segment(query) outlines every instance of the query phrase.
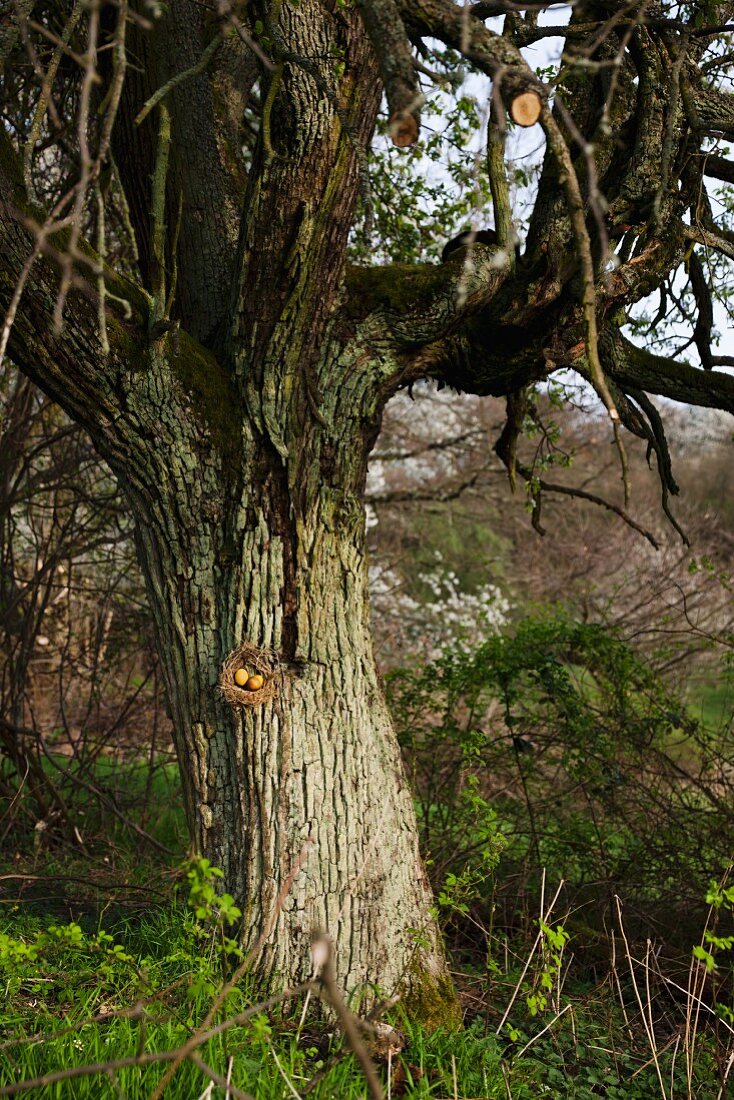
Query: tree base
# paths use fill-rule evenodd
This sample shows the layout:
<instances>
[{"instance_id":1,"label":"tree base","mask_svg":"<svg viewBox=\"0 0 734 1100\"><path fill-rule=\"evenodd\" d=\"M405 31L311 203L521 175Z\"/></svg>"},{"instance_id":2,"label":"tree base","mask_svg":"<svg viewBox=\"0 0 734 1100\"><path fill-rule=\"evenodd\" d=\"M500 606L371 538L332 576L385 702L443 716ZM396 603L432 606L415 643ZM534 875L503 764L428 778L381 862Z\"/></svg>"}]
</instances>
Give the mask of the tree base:
<instances>
[{"instance_id":1,"label":"tree base","mask_svg":"<svg viewBox=\"0 0 734 1100\"><path fill-rule=\"evenodd\" d=\"M430 1032L441 1028L451 1031L458 1031L462 1025L462 1011L454 985L446 974L434 975L417 965L409 976L401 1000L402 1008L409 1019Z\"/></svg>"}]
</instances>

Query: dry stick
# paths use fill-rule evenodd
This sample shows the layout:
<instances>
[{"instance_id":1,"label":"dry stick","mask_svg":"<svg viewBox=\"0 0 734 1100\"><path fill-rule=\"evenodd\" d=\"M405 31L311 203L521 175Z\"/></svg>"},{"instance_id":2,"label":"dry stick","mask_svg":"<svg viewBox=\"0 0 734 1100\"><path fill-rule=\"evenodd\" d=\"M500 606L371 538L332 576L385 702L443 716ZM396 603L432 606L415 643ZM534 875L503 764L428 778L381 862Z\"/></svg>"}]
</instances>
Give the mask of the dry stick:
<instances>
[{"instance_id":1,"label":"dry stick","mask_svg":"<svg viewBox=\"0 0 734 1100\"><path fill-rule=\"evenodd\" d=\"M621 464L625 504L629 502L629 478L626 454L619 430L620 417L607 383L599 356L594 268L588 231L585 220L583 200L578 180L566 142L548 106L544 105L540 119L550 148L559 166L561 183L565 192L567 204L580 255L583 290L582 300L586 332L586 348L592 384L607 410L613 425L614 437Z\"/></svg>"},{"instance_id":2,"label":"dry stick","mask_svg":"<svg viewBox=\"0 0 734 1100\"><path fill-rule=\"evenodd\" d=\"M151 233L154 264L152 283L154 305L152 321L159 321L164 317L166 304L165 226L165 205L166 183L171 140L171 129L170 116L166 103L160 102L159 117L159 130L155 164L152 178L151 201L152 227Z\"/></svg>"},{"instance_id":3,"label":"dry stick","mask_svg":"<svg viewBox=\"0 0 734 1100\"><path fill-rule=\"evenodd\" d=\"M232 1028L243 1025L255 1016L287 1000L291 1000L310 990L318 992L317 987L310 981L297 986L289 988L230 1017L211 1028L206 1032L199 1035L195 1046L200 1046Z\"/></svg>"},{"instance_id":4,"label":"dry stick","mask_svg":"<svg viewBox=\"0 0 734 1100\"><path fill-rule=\"evenodd\" d=\"M359 1033L354 1017L342 999L336 980L333 967L333 951L331 942L327 937L322 935L313 944L314 959L320 964L320 978L326 999L334 1011L351 1049L361 1065L372 1100L384 1100L384 1094L373 1063Z\"/></svg>"},{"instance_id":5,"label":"dry stick","mask_svg":"<svg viewBox=\"0 0 734 1100\"><path fill-rule=\"evenodd\" d=\"M665 192L668 190L674 138L678 110L681 97L681 76L684 63L686 59L688 44L688 35L684 32L681 36L678 53L671 70L668 106L668 112L662 150L660 184L656 192L653 204L653 226L657 231L662 227L661 214L661 208Z\"/></svg>"},{"instance_id":6,"label":"dry stick","mask_svg":"<svg viewBox=\"0 0 734 1100\"><path fill-rule=\"evenodd\" d=\"M609 36L612 30L620 23L624 21L628 13L634 12L640 7L639 0L631 0L628 4L612 15L600 29L594 40L578 52L590 58L595 51L604 43ZM634 22L633 26L636 25L639 18L639 13ZM643 10L647 5L647 1L642 6Z\"/></svg>"},{"instance_id":7,"label":"dry stick","mask_svg":"<svg viewBox=\"0 0 734 1100\"><path fill-rule=\"evenodd\" d=\"M349 1048L343 1045L340 1049L335 1052L308 1081L302 1089L303 1096L308 1095L349 1052ZM377 1019L397 1003L397 999L389 999L374 1006L360 1022L369 1024ZM312 992L319 996L319 990L317 984L311 983L307 995L306 1002ZM392 1059L392 1053L388 1049L388 1058ZM388 1087L389 1091L391 1087L389 1083Z\"/></svg>"},{"instance_id":8,"label":"dry stick","mask_svg":"<svg viewBox=\"0 0 734 1100\"><path fill-rule=\"evenodd\" d=\"M176 220L170 248L171 271L168 292L164 312L164 317L169 319L176 294L178 275L178 261L177 257L179 240L182 221L183 203L183 192L180 190Z\"/></svg>"},{"instance_id":9,"label":"dry stick","mask_svg":"<svg viewBox=\"0 0 734 1100\"><path fill-rule=\"evenodd\" d=\"M514 245L516 240L505 161L506 115L500 93L502 73L498 72L492 87L492 98L488 128L487 151L487 166L495 220L495 228L499 245L507 253L512 269L514 269L515 259Z\"/></svg>"},{"instance_id":10,"label":"dry stick","mask_svg":"<svg viewBox=\"0 0 734 1100\"><path fill-rule=\"evenodd\" d=\"M108 355L110 350L107 333L105 303L107 295L104 271L106 252L104 201L99 183L99 174L110 147L112 131L120 103L126 71L126 55L125 42L128 6L128 0L120 0L119 10L114 42L112 80L99 114L104 110L104 117L94 172L94 189L97 206L97 250L100 262L97 276L99 333L103 356Z\"/></svg>"},{"instance_id":11,"label":"dry stick","mask_svg":"<svg viewBox=\"0 0 734 1100\"><path fill-rule=\"evenodd\" d=\"M22 37L20 27L21 20L27 20L34 6L34 0L14 0L13 6L15 10L15 20L11 19L8 9L9 5L5 4L4 18L0 24L0 76L5 76L5 70L13 53L17 46L18 39Z\"/></svg>"},{"instance_id":12,"label":"dry stick","mask_svg":"<svg viewBox=\"0 0 734 1100\"><path fill-rule=\"evenodd\" d=\"M270 1049L279 1072L283 1079L290 1093L294 1098L294 1100L302 1100L286 1073L278 1057L277 1052L272 1045Z\"/></svg>"},{"instance_id":13,"label":"dry stick","mask_svg":"<svg viewBox=\"0 0 734 1100\"><path fill-rule=\"evenodd\" d=\"M85 1027L114 1018L126 1019L139 1017L140 1009L153 1004L188 980L188 974L177 979L167 987L157 991L154 995L137 1002L133 1008L116 1009L100 1012L59 1030L44 1034L36 1033L7 1040L0 1044L0 1051L30 1043L54 1042L68 1033L79 1031Z\"/></svg>"},{"instance_id":14,"label":"dry stick","mask_svg":"<svg viewBox=\"0 0 734 1100\"><path fill-rule=\"evenodd\" d=\"M0 825L6 817L10 817L15 806L20 800L23 794L30 770L30 763L26 761L25 773L22 778L12 798L0 818ZM1 848L8 833L14 824L12 816L5 830L0 837L0 848ZM1 879L9 876L0 876ZM0 356L0 363L2 361Z\"/></svg>"},{"instance_id":15,"label":"dry stick","mask_svg":"<svg viewBox=\"0 0 734 1100\"><path fill-rule=\"evenodd\" d=\"M705 979L705 970L696 964L695 956L692 956L689 971L689 976L686 1003L686 1018L684 1036L684 1047L686 1058L686 1072L689 1095L692 1091L692 1085L694 1065L694 1057L701 1003L698 993L703 986Z\"/></svg>"},{"instance_id":16,"label":"dry stick","mask_svg":"<svg viewBox=\"0 0 734 1100\"><path fill-rule=\"evenodd\" d=\"M15 0L16 17L21 37L27 53L31 61L32 66L41 86L45 78L44 73L37 54L28 32L29 23L28 16L34 5L32 0L29 4L28 0ZM62 129L62 123L52 98L49 103L49 113L55 128Z\"/></svg>"},{"instance_id":17,"label":"dry stick","mask_svg":"<svg viewBox=\"0 0 734 1100\"><path fill-rule=\"evenodd\" d=\"M514 1056L518 1059L544 1034L567 1012L572 1008L570 1001L561 1011L557 1012L547 1025L527 1042L523 1048Z\"/></svg>"},{"instance_id":18,"label":"dry stick","mask_svg":"<svg viewBox=\"0 0 734 1100\"><path fill-rule=\"evenodd\" d=\"M698 987L698 975L701 974L701 990L705 982L706 974L705 968L696 962L695 957L691 961L689 976L688 988L683 987L669 978L660 971L659 966L655 968L657 976L669 986L685 994L687 999L686 1006L686 1025L683 1038L686 1057L686 1069L688 1089L688 1094L692 1096L693 1050L696 1036L700 1009L716 1017L718 1025L723 1025L734 1038L734 1028L728 1024L717 1014L715 1009L699 997L691 988L691 976L695 973L694 990ZM696 1017L692 1031L692 1040L689 1034L691 1030L690 1022L694 1003L696 1007ZM732 1055L725 1076L725 1080L731 1068ZM706 923L707 928L711 913ZM720 1100L721 1092L716 1100Z\"/></svg>"},{"instance_id":19,"label":"dry stick","mask_svg":"<svg viewBox=\"0 0 734 1100\"><path fill-rule=\"evenodd\" d=\"M463 307L468 296L469 282L475 268L473 256L476 235L473 231L469 236L466 243L467 247L456 289L457 308ZM482 205L481 184L480 176L482 159L481 142L479 142L474 157L472 171L474 186L474 193L471 214L472 225ZM480 122L480 135L485 123L489 124L489 119L491 108L491 101L488 101L484 108Z\"/></svg>"},{"instance_id":20,"label":"dry stick","mask_svg":"<svg viewBox=\"0 0 734 1100\"><path fill-rule=\"evenodd\" d=\"M652 1002L650 986L650 968L648 960L650 959L652 946L649 937L646 941L646 950L644 966L646 1001L646 1008L650 1034L654 1034L654 1021L652 1009ZM653 1052L653 1057L657 1058L663 1051L658 1052L656 1048ZM661 1079L661 1088L662 1086L662 1077ZM664 1087L663 1094L665 1096Z\"/></svg>"},{"instance_id":21,"label":"dry stick","mask_svg":"<svg viewBox=\"0 0 734 1100\"><path fill-rule=\"evenodd\" d=\"M714 1008L699 997L693 994L687 989L661 973L657 967L655 972L659 978L672 988L678 991L686 994L704 1011L717 1018L717 1023L723 1026L730 1034L734 1039L734 1028L718 1016ZM637 960L639 965L645 967L643 962Z\"/></svg>"},{"instance_id":22,"label":"dry stick","mask_svg":"<svg viewBox=\"0 0 734 1100\"><path fill-rule=\"evenodd\" d=\"M71 194L77 196L70 222L72 231L69 247L61 262L63 272L61 289L56 303L55 324L60 327L65 297L73 279L72 265L77 256L76 245L81 229L81 215L89 186L98 179L102 164L109 150L111 134L121 97L126 65L125 38L128 9L127 0L120 0L118 20L115 34L112 79L105 101L105 114L97 157L92 162L87 142L87 130L89 111L89 92L92 83L100 82L95 68L97 31L93 28L91 19L87 54L80 58L68 49L68 43L79 17L87 5L79 3L75 7L60 39L32 23L30 24L58 44L44 81L29 137L24 150L24 175L29 197L36 199L30 172L32 155L46 111L51 105L51 89L62 55L68 53L85 69L78 128L82 167L80 179ZM98 292L98 315L103 355L109 352L106 328L104 268L105 243L104 212L99 189L94 187L98 211L98 248L100 263L94 265ZM16 288L17 296L29 272L30 266ZM129 311L129 303L122 299L117 300ZM98 20L98 7L94 6L92 16ZM49 227L49 232L59 229L58 225ZM12 312L14 318L17 300ZM5 336L3 350L8 341Z\"/></svg>"},{"instance_id":23,"label":"dry stick","mask_svg":"<svg viewBox=\"0 0 734 1100\"><path fill-rule=\"evenodd\" d=\"M499 1034L507 1019L517 997L522 983L529 967L535 952L544 934L540 928L513 992L510 1001L500 1022L496 1030L495 1034ZM564 884L564 880L562 878L555 894L543 918L544 923L548 923L550 916Z\"/></svg>"},{"instance_id":24,"label":"dry stick","mask_svg":"<svg viewBox=\"0 0 734 1100\"><path fill-rule=\"evenodd\" d=\"M670 1100L673 1100L674 1092L675 1071L676 1061L681 1039L680 1033L675 1036L675 1045L671 1059L670 1082Z\"/></svg>"},{"instance_id":25,"label":"dry stick","mask_svg":"<svg viewBox=\"0 0 734 1100\"><path fill-rule=\"evenodd\" d=\"M616 94L624 56L635 29L644 18L644 13L648 0L640 4L636 20L630 23L621 39L617 59L618 63L612 67L607 93L597 129L604 136L611 136L611 128L609 120L609 113Z\"/></svg>"},{"instance_id":26,"label":"dry stick","mask_svg":"<svg viewBox=\"0 0 734 1100\"><path fill-rule=\"evenodd\" d=\"M271 115L276 96L281 84L284 65L282 59L275 66L263 107L261 123L265 159L268 164L275 158L275 152L272 144L271 129Z\"/></svg>"},{"instance_id":27,"label":"dry stick","mask_svg":"<svg viewBox=\"0 0 734 1100\"><path fill-rule=\"evenodd\" d=\"M31 254L26 261L17 281L5 316L2 333L0 337L0 366L4 359L11 331L24 288L34 263L42 251L42 245L39 237Z\"/></svg>"},{"instance_id":28,"label":"dry stick","mask_svg":"<svg viewBox=\"0 0 734 1100\"><path fill-rule=\"evenodd\" d=\"M218 7L220 14L224 14L235 30L238 36L241 40L257 57L266 70L272 71L274 67L272 60L266 55L255 40L251 37L235 14L229 8L227 4L220 4Z\"/></svg>"},{"instance_id":29,"label":"dry stick","mask_svg":"<svg viewBox=\"0 0 734 1100\"><path fill-rule=\"evenodd\" d=\"M220 1087L225 1088L238 1100L255 1100L255 1097L233 1085L229 1079L229 1073L227 1078L223 1077L205 1062L198 1054L194 1052L190 1055L190 1059L204 1074L210 1078L210 1089L212 1082Z\"/></svg>"},{"instance_id":30,"label":"dry stick","mask_svg":"<svg viewBox=\"0 0 734 1100\"><path fill-rule=\"evenodd\" d=\"M574 120L557 91L555 102L558 107L559 112L573 140L577 142L583 152L587 171L589 204L595 219L600 245L601 262L603 271L607 261L609 252L609 240L604 217L604 201L599 188L593 144L587 142L576 126Z\"/></svg>"},{"instance_id":31,"label":"dry stick","mask_svg":"<svg viewBox=\"0 0 734 1100\"><path fill-rule=\"evenodd\" d=\"M692 953L689 967L688 986L686 1004L686 1022L684 1034L684 1048L686 1056L686 1069L688 1089L690 1094L692 1089L693 1063L694 1052L700 1014L700 1007L703 1003L698 995L705 983L706 972ZM710 905L701 937L701 945L703 945L714 911L713 905ZM721 881L722 887L725 883L732 867L728 868ZM695 1003L695 1014L692 1008Z\"/></svg>"},{"instance_id":32,"label":"dry stick","mask_svg":"<svg viewBox=\"0 0 734 1100\"><path fill-rule=\"evenodd\" d=\"M309 836L303 846L276 899L274 907L257 941L237 968L231 978L221 989L212 1003L202 1024L178 1051L175 1059L158 1084L148 1100L159 1100L179 1066L197 1046L211 1036L205 1035L214 1017L238 983L270 935L282 907L295 879L307 857L313 838Z\"/></svg>"},{"instance_id":33,"label":"dry stick","mask_svg":"<svg viewBox=\"0 0 734 1100\"><path fill-rule=\"evenodd\" d=\"M120 1100L126 1100L126 1098L120 1087L115 1074L111 1070L107 1075L109 1080L119 1099Z\"/></svg>"},{"instance_id":34,"label":"dry stick","mask_svg":"<svg viewBox=\"0 0 734 1100\"><path fill-rule=\"evenodd\" d=\"M717 1095L717 1100L723 1100L724 1094L725 1096L726 1083L734 1063L734 1051L729 1057L727 1062L720 1089Z\"/></svg>"},{"instance_id":35,"label":"dry stick","mask_svg":"<svg viewBox=\"0 0 734 1100\"><path fill-rule=\"evenodd\" d=\"M50 42L56 45L62 44L62 40L45 26L33 20L28 20L28 26ZM68 47L62 47L65 54L81 68L86 69L86 55L81 55ZM97 84L101 83L101 78L95 71L93 79L93 82Z\"/></svg>"},{"instance_id":36,"label":"dry stick","mask_svg":"<svg viewBox=\"0 0 734 1100\"><path fill-rule=\"evenodd\" d=\"M663 1100L667 1100L667 1095L661 1072L658 1056L655 1037L648 1020L640 993L622 917L621 902L619 896L615 895L620 933L623 941L633 988L652 1054L662 1094Z\"/></svg>"},{"instance_id":37,"label":"dry stick","mask_svg":"<svg viewBox=\"0 0 734 1100\"><path fill-rule=\"evenodd\" d=\"M654 1064L654 1058L652 1057L640 1066L630 1075L629 1080L631 1081L645 1071L650 1066ZM680 1041L680 1034L673 1034L670 1038L658 1052L659 1057L675 1043L677 1045Z\"/></svg>"}]
</instances>

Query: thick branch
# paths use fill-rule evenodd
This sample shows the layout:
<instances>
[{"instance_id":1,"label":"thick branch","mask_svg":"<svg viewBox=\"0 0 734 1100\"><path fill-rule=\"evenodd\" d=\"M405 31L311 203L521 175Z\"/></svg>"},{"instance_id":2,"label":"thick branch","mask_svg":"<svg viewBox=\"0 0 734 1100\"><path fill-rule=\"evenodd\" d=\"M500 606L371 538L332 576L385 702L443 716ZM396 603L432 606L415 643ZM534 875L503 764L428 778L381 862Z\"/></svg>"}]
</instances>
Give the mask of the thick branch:
<instances>
[{"instance_id":1,"label":"thick branch","mask_svg":"<svg viewBox=\"0 0 734 1100\"><path fill-rule=\"evenodd\" d=\"M476 243L469 254L457 253L460 258L441 265L392 265L382 268L351 267L346 275L349 297L348 310L352 318L362 320L361 334L380 333L384 343L386 333L395 353L399 353L418 348L457 334L458 330L490 302L507 279L512 267L506 251Z\"/></svg>"},{"instance_id":2,"label":"thick branch","mask_svg":"<svg viewBox=\"0 0 734 1100\"><path fill-rule=\"evenodd\" d=\"M388 102L390 114L390 136L395 146L404 147L414 144L418 137L420 122L420 107L422 100L409 43L396 0L358 0L357 5L376 55Z\"/></svg>"},{"instance_id":3,"label":"thick branch","mask_svg":"<svg viewBox=\"0 0 734 1100\"><path fill-rule=\"evenodd\" d=\"M734 240L730 240L722 234L728 231L720 231L714 232L699 226L684 226L683 232L685 239L704 245L734 260Z\"/></svg>"},{"instance_id":4,"label":"thick branch","mask_svg":"<svg viewBox=\"0 0 734 1100\"><path fill-rule=\"evenodd\" d=\"M734 183L734 162L719 156L704 154L704 162L703 169L704 175L730 183Z\"/></svg>"},{"instance_id":5,"label":"thick branch","mask_svg":"<svg viewBox=\"0 0 734 1100\"><path fill-rule=\"evenodd\" d=\"M729 138L734 137L734 94L727 93L701 86L697 86L690 90L687 105L692 126L700 131L708 133L717 133Z\"/></svg>"},{"instance_id":6,"label":"thick branch","mask_svg":"<svg viewBox=\"0 0 734 1100\"><path fill-rule=\"evenodd\" d=\"M511 41L490 31L477 19L470 18L470 9L460 7L446 0L402 0L401 9L406 26L414 34L436 38L460 53L480 71L496 79L501 79L503 100L523 90L532 89L544 100L545 92L542 85Z\"/></svg>"},{"instance_id":7,"label":"thick branch","mask_svg":"<svg viewBox=\"0 0 734 1100\"><path fill-rule=\"evenodd\" d=\"M623 390L641 390L674 400L704 407L721 409L734 414L734 377L716 372L707 372L662 356L656 355L638 347L624 337L618 329L607 328L603 333L600 344L606 371Z\"/></svg>"}]
</instances>

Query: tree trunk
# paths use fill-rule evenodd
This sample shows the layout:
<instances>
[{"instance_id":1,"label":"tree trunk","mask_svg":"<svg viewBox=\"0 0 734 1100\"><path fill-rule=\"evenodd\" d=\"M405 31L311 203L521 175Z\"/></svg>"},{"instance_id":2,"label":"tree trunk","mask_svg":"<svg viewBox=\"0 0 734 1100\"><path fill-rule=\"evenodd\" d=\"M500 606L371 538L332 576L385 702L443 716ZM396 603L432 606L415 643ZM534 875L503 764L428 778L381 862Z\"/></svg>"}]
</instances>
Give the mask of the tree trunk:
<instances>
[{"instance_id":1,"label":"tree trunk","mask_svg":"<svg viewBox=\"0 0 734 1100\"><path fill-rule=\"evenodd\" d=\"M153 302L129 285L108 284L131 303L135 318L121 319L108 309L109 355L100 357L95 306L81 293L67 310L64 339L46 348L37 331L51 332L58 284L49 265L39 260L28 284L35 308L19 310L12 332L12 351L25 370L88 429L130 500L171 707L188 820L195 849L225 872L224 884L244 910L243 941L248 948L263 937L262 971L288 985L311 975L310 936L324 931L334 939L337 977L349 993L365 988L401 994L417 1014L438 1024L454 1018L456 1005L419 856L414 811L370 646L363 494L368 454L378 431L381 407L398 381L387 332L379 325L360 341L343 308L346 242L359 190L360 150L369 144L381 90L357 14L308 0L282 8L280 29L271 28L286 61L263 79L262 92L270 106L248 181L230 317L216 341L219 359L190 338L191 321L177 334L158 335L166 287ZM232 709L216 683L224 660L244 642L276 652L281 669L276 697L259 706ZM0 227L8 247L0 259L0 292L7 301L33 243L10 206L0 201ZM20 209L26 200L16 154L0 135L0 180ZM303 861L283 902L276 901L303 852ZM194 277L183 265L177 283Z\"/></svg>"},{"instance_id":2,"label":"tree trunk","mask_svg":"<svg viewBox=\"0 0 734 1100\"><path fill-rule=\"evenodd\" d=\"M252 424L215 362L156 352L148 370L134 375L126 403L131 439L155 432L155 445L137 449L137 462L114 463L137 519L139 552L147 583L170 700L188 818L196 850L224 870L226 886L244 911L243 940L248 948L263 937L262 971L290 984L311 975L310 936L324 931L334 939L336 971L345 990L399 993L419 1015L438 1024L454 1019L455 1003L431 907L431 894L418 852L414 809L371 648L362 494L368 448L375 434L374 416L365 420L363 404L332 375L331 394L339 396L340 436L336 445L325 416L300 410L298 437L285 441L294 463L286 462ZM280 659L277 697L258 706L231 707L216 684L224 659L243 642L275 651ZM322 378L337 367L326 348L317 367ZM301 857L303 861L283 902L277 896ZM345 402L354 410L342 419Z\"/></svg>"}]
</instances>

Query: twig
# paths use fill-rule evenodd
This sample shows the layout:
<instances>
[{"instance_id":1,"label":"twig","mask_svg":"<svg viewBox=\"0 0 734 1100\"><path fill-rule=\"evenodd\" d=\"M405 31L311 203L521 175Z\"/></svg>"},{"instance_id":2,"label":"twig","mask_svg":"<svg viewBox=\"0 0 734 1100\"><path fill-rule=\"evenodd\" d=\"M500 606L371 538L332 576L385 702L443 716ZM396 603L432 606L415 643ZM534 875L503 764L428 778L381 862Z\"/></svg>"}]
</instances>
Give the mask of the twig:
<instances>
[{"instance_id":1,"label":"twig","mask_svg":"<svg viewBox=\"0 0 734 1100\"><path fill-rule=\"evenodd\" d=\"M158 140L155 163L152 180L151 211L152 226L151 230L153 261L152 287L154 300L154 307L151 322L162 320L165 314L166 300L165 231L165 209L166 183L171 137L170 115L167 106L161 101Z\"/></svg>"},{"instance_id":2,"label":"twig","mask_svg":"<svg viewBox=\"0 0 734 1100\"><path fill-rule=\"evenodd\" d=\"M212 60L223 41L223 35L217 34L203 52L198 62L193 66L177 74L151 96L146 102L134 120L136 125L140 125L153 109L157 105L175 88L185 81L202 73Z\"/></svg>"},{"instance_id":3,"label":"twig","mask_svg":"<svg viewBox=\"0 0 734 1100\"><path fill-rule=\"evenodd\" d=\"M222 1076L211 1067L195 1052L190 1055L190 1060L206 1075L210 1078L210 1081L219 1086L226 1089L230 1093L238 1100L256 1100L255 1097L233 1085L229 1079L229 1072L226 1078Z\"/></svg>"},{"instance_id":4,"label":"twig","mask_svg":"<svg viewBox=\"0 0 734 1100\"><path fill-rule=\"evenodd\" d=\"M560 181L565 193L573 230L579 250L584 291L582 300L586 330L586 348L590 369L592 383L613 421L619 421L619 415L607 383L599 356L594 269L589 235L584 216L584 205L578 180L567 144L548 106L544 104L541 119L550 148L559 166Z\"/></svg>"},{"instance_id":5,"label":"twig","mask_svg":"<svg viewBox=\"0 0 734 1100\"><path fill-rule=\"evenodd\" d=\"M535 940L502 1018L494 1034L500 1034L518 995L521 986L536 950L542 938L543 934L542 928L540 928ZM556 902L560 894L565 881L561 879L553 898L543 917L543 922L547 924Z\"/></svg>"},{"instance_id":6,"label":"twig","mask_svg":"<svg viewBox=\"0 0 734 1100\"><path fill-rule=\"evenodd\" d=\"M384 1094L373 1063L358 1031L354 1017L344 1002L337 985L333 967L333 950L331 942L326 935L319 935L312 945L314 960L318 967L320 980L324 990L325 997L335 1013L349 1045L361 1065L372 1100L384 1100Z\"/></svg>"},{"instance_id":7,"label":"twig","mask_svg":"<svg viewBox=\"0 0 734 1100\"><path fill-rule=\"evenodd\" d=\"M63 314L67 295L72 283L73 265L77 255L77 248L82 229L82 217L88 189L92 176L93 161L90 152L88 130L92 85L100 80L96 72L97 45L99 30L99 0L92 0L88 8L88 25L87 46L84 62L84 76L80 95L77 128L80 156L80 176L76 189L76 196L72 214L70 240L62 264L62 275L54 312L54 327L56 334L60 334L63 324Z\"/></svg>"},{"instance_id":8,"label":"twig","mask_svg":"<svg viewBox=\"0 0 734 1100\"><path fill-rule=\"evenodd\" d=\"M98 179L94 184L94 192L97 209L97 250L100 260L100 269L97 275L97 284L98 300L97 309L99 333L102 355L106 357L111 352L107 333L105 304L106 294L106 287L104 273L104 265L106 253L105 216L104 200Z\"/></svg>"},{"instance_id":9,"label":"twig","mask_svg":"<svg viewBox=\"0 0 734 1100\"><path fill-rule=\"evenodd\" d=\"M505 250L514 268L516 232L515 234L505 162L506 118L500 95L501 76L499 73L492 85L492 102L488 126L487 157L487 165L494 212L495 228L499 246Z\"/></svg>"},{"instance_id":10,"label":"twig","mask_svg":"<svg viewBox=\"0 0 734 1100\"><path fill-rule=\"evenodd\" d=\"M10 1096L19 1092L44 1087L48 1085L81 1077L99 1074L135 1066L141 1066L174 1060L178 1051L167 1051L146 1053L133 1057L65 1069L0 1087L0 1096Z\"/></svg>"},{"instance_id":11,"label":"twig","mask_svg":"<svg viewBox=\"0 0 734 1100\"><path fill-rule=\"evenodd\" d=\"M603 498L585 490L548 482L543 479L534 479L530 470L523 466L516 467L523 478L530 483L534 481L542 492L554 493L584 500L611 511L619 517L629 526L640 534L656 549L660 549L660 544L652 533L634 520L625 509ZM539 533L543 534L546 532L541 528Z\"/></svg>"},{"instance_id":12,"label":"twig","mask_svg":"<svg viewBox=\"0 0 734 1100\"><path fill-rule=\"evenodd\" d=\"M518 1059L544 1034L572 1007L570 1001L563 1009L556 1014L544 1028L529 1040L521 1050L517 1053L516 1058Z\"/></svg>"},{"instance_id":13,"label":"twig","mask_svg":"<svg viewBox=\"0 0 734 1100\"><path fill-rule=\"evenodd\" d=\"M633 988L640 1012L654 1062L663 1100L667 1100L667 1094L661 1071L654 1032L648 1019L639 989L622 917L621 901L618 895L615 896L619 927L624 946Z\"/></svg>"},{"instance_id":14,"label":"twig","mask_svg":"<svg viewBox=\"0 0 734 1100\"><path fill-rule=\"evenodd\" d=\"M40 137L43 120L51 100L53 84L63 55L75 28L84 10L83 0L77 0L64 28L62 38L58 43L45 74L26 143L23 152L23 163L25 183L29 195L35 202L36 196L31 174L33 152Z\"/></svg>"},{"instance_id":15,"label":"twig","mask_svg":"<svg viewBox=\"0 0 734 1100\"><path fill-rule=\"evenodd\" d=\"M295 1100L302 1100L301 1096L296 1090L286 1073L279 1059L274 1046L270 1046L271 1055L272 1054L279 1072L281 1075L290 1093Z\"/></svg>"}]
</instances>

